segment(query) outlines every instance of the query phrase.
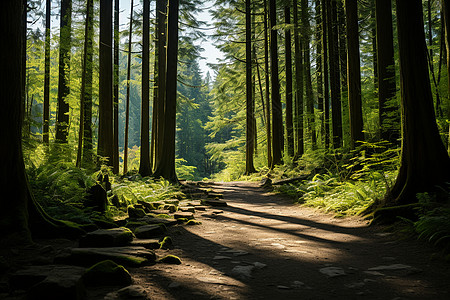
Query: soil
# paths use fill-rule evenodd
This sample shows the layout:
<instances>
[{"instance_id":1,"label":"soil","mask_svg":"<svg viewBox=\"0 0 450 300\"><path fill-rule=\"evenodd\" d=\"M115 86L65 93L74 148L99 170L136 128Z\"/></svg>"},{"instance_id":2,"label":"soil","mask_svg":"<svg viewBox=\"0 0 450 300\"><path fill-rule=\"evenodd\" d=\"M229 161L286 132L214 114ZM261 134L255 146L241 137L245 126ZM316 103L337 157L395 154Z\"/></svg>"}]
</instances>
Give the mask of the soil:
<instances>
[{"instance_id":1,"label":"soil","mask_svg":"<svg viewBox=\"0 0 450 300\"><path fill-rule=\"evenodd\" d=\"M202 225L168 227L175 246L173 250L155 250L158 257L170 254L178 256L183 263L179 265L159 263L138 268L128 268L136 285L144 287L150 299L158 300L181 299L382 299L450 299L450 262L444 260L437 249L414 238L402 238L378 226L368 226L368 222L358 217L337 218L332 214L326 214L317 210L293 203L291 198L269 192L253 182L202 183L202 188L222 195L228 206L209 208L205 211L196 210L195 217ZM18 267L22 266L20 253L28 264L32 257L35 265L51 263L49 251L54 253L66 247L76 247L76 242L60 240L37 242L48 245L13 253ZM104 299L105 295L119 287L98 287L88 289L88 299ZM23 293L9 295L0 293L2 299L22 299ZM3 278L0 282L0 288L4 285Z\"/></svg>"},{"instance_id":2,"label":"soil","mask_svg":"<svg viewBox=\"0 0 450 300\"><path fill-rule=\"evenodd\" d=\"M158 264L130 270L136 283L145 287L151 299L450 299L450 263L443 260L431 246L414 239L402 239L380 227L369 226L367 221L356 217L338 218L311 208L293 204L292 199L265 191L257 183L243 182L213 183L208 187L214 191L223 194L228 206L196 213L196 219L203 223L199 226L173 227L171 232L176 248L166 252L179 256L183 263L179 265ZM164 255L165 250L157 250L158 257Z\"/></svg>"}]
</instances>

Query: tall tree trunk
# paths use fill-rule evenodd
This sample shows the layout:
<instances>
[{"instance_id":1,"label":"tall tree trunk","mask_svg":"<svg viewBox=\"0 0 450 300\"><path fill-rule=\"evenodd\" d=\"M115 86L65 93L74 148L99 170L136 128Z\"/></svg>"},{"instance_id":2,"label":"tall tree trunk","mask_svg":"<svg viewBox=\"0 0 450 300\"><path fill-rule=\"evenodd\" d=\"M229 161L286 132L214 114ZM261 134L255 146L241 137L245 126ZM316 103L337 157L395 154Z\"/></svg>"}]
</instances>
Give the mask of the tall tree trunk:
<instances>
[{"instance_id":1,"label":"tall tree trunk","mask_svg":"<svg viewBox=\"0 0 450 300\"><path fill-rule=\"evenodd\" d=\"M98 148L97 152L100 157L106 158L106 164L111 166L113 162L113 78L112 35L112 0L100 0L100 10L99 65L99 117L98 140Z\"/></svg>"},{"instance_id":2,"label":"tall tree trunk","mask_svg":"<svg viewBox=\"0 0 450 300\"><path fill-rule=\"evenodd\" d=\"M340 80L339 55L339 50L337 20L337 8L335 0L326 0L328 3L327 11L328 21L328 33L329 50L330 76L331 98L332 119L333 147L336 149L342 146L342 122L341 103Z\"/></svg>"},{"instance_id":3,"label":"tall tree trunk","mask_svg":"<svg viewBox=\"0 0 450 300\"><path fill-rule=\"evenodd\" d=\"M168 8L167 42L167 66L165 92L166 96L165 101L164 128L163 132L164 138L162 145L162 155L160 160L158 161L154 175L156 177L162 177L172 182L177 183L178 181L175 169L175 144L176 122L177 83L178 43L178 27L179 5L179 0L170 0Z\"/></svg>"},{"instance_id":4,"label":"tall tree trunk","mask_svg":"<svg viewBox=\"0 0 450 300\"><path fill-rule=\"evenodd\" d=\"M149 50L150 46L149 39L149 30L150 24L149 20L150 10L150 0L143 0L143 32L142 67L142 103L141 126L141 142L140 161L139 172L143 177L151 175L152 171L150 156L149 125L149 105L150 101L149 96L149 83L150 79L149 60Z\"/></svg>"},{"instance_id":5,"label":"tall tree trunk","mask_svg":"<svg viewBox=\"0 0 450 300\"><path fill-rule=\"evenodd\" d=\"M113 73L113 159L112 163L113 167L113 173L118 175L119 171L119 47L120 43L119 32L119 0L114 0L114 30L113 34L114 38L113 62L114 60Z\"/></svg>"},{"instance_id":6,"label":"tall tree trunk","mask_svg":"<svg viewBox=\"0 0 450 300\"><path fill-rule=\"evenodd\" d=\"M71 36L71 22L72 0L62 0L61 3L60 32L60 42L59 65L58 99L57 106L56 137L55 138L58 143L67 143L68 132L69 128L69 105L66 99L70 92L69 72L70 68Z\"/></svg>"},{"instance_id":7,"label":"tall tree trunk","mask_svg":"<svg viewBox=\"0 0 450 300\"><path fill-rule=\"evenodd\" d=\"M351 149L354 149L358 142L364 141L361 94L361 84L360 61L358 14L357 2L352 0L345 0L346 23L347 31L347 69L348 91L349 114L350 128L350 138L351 136L350 145Z\"/></svg>"},{"instance_id":8,"label":"tall tree trunk","mask_svg":"<svg viewBox=\"0 0 450 300\"><path fill-rule=\"evenodd\" d=\"M83 55L82 70L81 86L80 99L80 108L79 127L78 144L76 164L77 167L81 167L82 161L84 133L85 117L85 108L86 86L87 77L88 49L88 45L90 36L89 33L89 24L91 21L90 8L92 5L92 0L87 0L86 7L86 11L85 30L84 35L85 35Z\"/></svg>"},{"instance_id":9,"label":"tall tree trunk","mask_svg":"<svg viewBox=\"0 0 450 300\"><path fill-rule=\"evenodd\" d=\"M444 18L445 30L445 35L446 53L447 73L450 74L450 7L448 2L444 1L442 1L442 9ZM448 76L448 100L450 103L450 76ZM450 153L450 125L449 127L449 135L447 149L448 153ZM448 110L448 114L447 118L450 119L450 110Z\"/></svg>"},{"instance_id":10,"label":"tall tree trunk","mask_svg":"<svg viewBox=\"0 0 450 300\"><path fill-rule=\"evenodd\" d=\"M26 102L28 102L26 88L27 90L27 69L26 65L27 57L27 32L28 22L27 17L28 9L27 0L22 0L22 7L23 11L21 16L21 20L22 40L23 46L21 50L21 56L22 62L21 69L22 67L21 76L21 81L22 85L21 87L22 91L21 96L22 94L22 99L21 99L24 112L27 112L27 108L28 106Z\"/></svg>"},{"instance_id":11,"label":"tall tree trunk","mask_svg":"<svg viewBox=\"0 0 450 300\"><path fill-rule=\"evenodd\" d=\"M286 125L287 143L287 147L288 155L292 157L294 156L294 139L293 116L293 102L292 79L292 58L291 37L291 33L290 28L285 31L285 52L286 86L286 112L285 110L286 118ZM289 26L291 22L290 17L290 5L286 5L284 9L285 17L285 24Z\"/></svg>"},{"instance_id":12,"label":"tall tree trunk","mask_svg":"<svg viewBox=\"0 0 450 300\"><path fill-rule=\"evenodd\" d=\"M0 43L0 69L8 74L0 82L2 109L0 113L0 127L9 129L2 132L2 142L4 146L0 147L0 188L5 196L0 197L0 204L2 208L0 212L0 245L7 246L31 243L30 229L34 235L64 235L68 237L72 237L82 232L81 230L71 227L64 226L63 222L51 219L36 202L30 191L23 158L22 143L22 128L24 112L22 76L22 60L23 34L22 27L23 1L8 1L3 4L0 14L0 34L8 43ZM15 195L12 202L9 195Z\"/></svg>"},{"instance_id":13,"label":"tall tree trunk","mask_svg":"<svg viewBox=\"0 0 450 300\"><path fill-rule=\"evenodd\" d=\"M92 131L92 102L93 96L92 92L93 70L93 50L94 28L94 5L92 0L88 0L87 15L86 21L88 28L87 49L86 58L87 56L86 71L84 106L83 145L82 165L87 167L91 166L94 160L93 152Z\"/></svg>"},{"instance_id":14,"label":"tall tree trunk","mask_svg":"<svg viewBox=\"0 0 450 300\"><path fill-rule=\"evenodd\" d=\"M296 125L295 130L296 143L297 145L296 152L294 156L294 160L299 159L303 155L304 151L304 145L303 122L303 110L304 106L303 99L303 57L301 40L299 27L300 25L298 15L298 5L297 0L293 0L294 29L294 43L295 55L294 59L295 69L295 124Z\"/></svg>"},{"instance_id":15,"label":"tall tree trunk","mask_svg":"<svg viewBox=\"0 0 450 300\"><path fill-rule=\"evenodd\" d=\"M124 155L123 162L124 160L123 169L123 174L126 174L128 171L128 146L129 124L129 116L130 94L131 68L132 36L133 10L134 9L133 4L133 0L131 0L130 15L129 31L128 50L127 76L127 83L126 100L125 123L124 146Z\"/></svg>"},{"instance_id":16,"label":"tall tree trunk","mask_svg":"<svg viewBox=\"0 0 450 300\"><path fill-rule=\"evenodd\" d=\"M268 17L267 0L264 0L264 39L265 73L265 92L266 106L265 104L266 110L265 112L266 116L266 127L267 149L267 166L270 167L272 166L272 148L271 125L271 116L270 88L269 65L269 56L268 33Z\"/></svg>"},{"instance_id":17,"label":"tall tree trunk","mask_svg":"<svg viewBox=\"0 0 450 300\"><path fill-rule=\"evenodd\" d=\"M341 103L342 123L347 124L349 123L348 91L347 78L347 40L346 21L346 17L344 5L344 0L336 0L337 6L337 20L339 47L339 61L340 77ZM343 144L346 145L350 142L348 139L350 135L350 130L349 126L342 126Z\"/></svg>"},{"instance_id":18,"label":"tall tree trunk","mask_svg":"<svg viewBox=\"0 0 450 300\"><path fill-rule=\"evenodd\" d=\"M396 94L395 66L394 57L393 27L392 22L392 7L391 0L375 0L376 12L377 49L378 75L378 86L379 108L379 120L381 133L380 135L382 140L386 140L394 144L398 144L399 133L398 129L399 117L397 105L387 103L391 100L395 98Z\"/></svg>"},{"instance_id":19,"label":"tall tree trunk","mask_svg":"<svg viewBox=\"0 0 450 300\"><path fill-rule=\"evenodd\" d=\"M376 15L376 5L375 3L371 4L371 9L370 13L371 21L371 27L372 49L373 60L374 86L374 93L375 97L378 97L378 76L379 78L378 71L378 67L377 44ZM377 0L373 1L376 2Z\"/></svg>"},{"instance_id":20,"label":"tall tree trunk","mask_svg":"<svg viewBox=\"0 0 450 300\"><path fill-rule=\"evenodd\" d=\"M253 103L254 101L252 75L252 41L251 43L252 35L251 8L251 0L245 0L245 26L246 42L245 46L246 52L246 161L245 174L250 174L256 172L253 161L254 149L254 126L253 122L254 116Z\"/></svg>"},{"instance_id":21,"label":"tall tree trunk","mask_svg":"<svg viewBox=\"0 0 450 300\"><path fill-rule=\"evenodd\" d=\"M328 8L330 4L329 0L322 0L322 40L323 52L322 56L323 62L323 68L324 90L324 126L325 130L324 141L325 149L328 150L330 143L330 121L329 108L330 104L329 93L329 83L328 50L328 37L329 33L328 18Z\"/></svg>"},{"instance_id":22,"label":"tall tree trunk","mask_svg":"<svg viewBox=\"0 0 450 300\"><path fill-rule=\"evenodd\" d=\"M282 109L280 95L280 88L278 74L278 48L276 24L276 0L269 0L269 13L270 35L270 54L271 70L272 98L272 131L273 137L272 150L273 155L272 168L276 165L282 164L282 154L284 146L283 137L283 128Z\"/></svg>"},{"instance_id":23,"label":"tall tree trunk","mask_svg":"<svg viewBox=\"0 0 450 300\"><path fill-rule=\"evenodd\" d=\"M302 15L303 37L303 42L304 56L305 60L304 62L305 86L306 96L307 124L308 132L311 138L311 146L313 150L317 148L316 141L315 119L314 112L314 103L312 87L311 70L310 43L310 28L308 8L308 0L302 0Z\"/></svg>"},{"instance_id":24,"label":"tall tree trunk","mask_svg":"<svg viewBox=\"0 0 450 300\"><path fill-rule=\"evenodd\" d=\"M386 198L388 206L408 204L417 202L416 194L422 192L438 191L435 186L443 185L450 180L450 175L448 171L450 167L450 160L440 137L436 122L427 63L427 49L425 39L422 5L422 0L397 0L397 20L400 62L401 107L402 123L402 140L401 165L395 185Z\"/></svg>"},{"instance_id":25,"label":"tall tree trunk","mask_svg":"<svg viewBox=\"0 0 450 300\"><path fill-rule=\"evenodd\" d=\"M45 64L44 71L44 89L43 112L43 142L48 145L49 143L49 129L50 107L50 41L51 19L51 0L46 0L46 15L45 28L46 26L45 33L45 59L44 66Z\"/></svg>"},{"instance_id":26,"label":"tall tree trunk","mask_svg":"<svg viewBox=\"0 0 450 300\"><path fill-rule=\"evenodd\" d=\"M156 135L155 140L155 166L159 164L159 161L163 154L162 151L162 146L164 142L164 129L165 101L166 79L166 38L167 40L166 29L167 0L156 0L156 10L157 18L156 22L157 26L157 58L158 62L156 80L157 92L157 97L156 102L153 108L156 111L155 126Z\"/></svg>"},{"instance_id":27,"label":"tall tree trunk","mask_svg":"<svg viewBox=\"0 0 450 300\"><path fill-rule=\"evenodd\" d=\"M323 28L321 12L322 8L322 4L320 0L315 0L315 10L316 8L315 14L316 28L315 32L316 46L316 55L317 93L318 110L320 115L319 125L320 127L320 138L321 138L320 142L323 146L325 131L323 115L324 105L323 100L324 102L323 89L323 80L324 72L323 74L322 53L322 32Z\"/></svg>"}]
</instances>

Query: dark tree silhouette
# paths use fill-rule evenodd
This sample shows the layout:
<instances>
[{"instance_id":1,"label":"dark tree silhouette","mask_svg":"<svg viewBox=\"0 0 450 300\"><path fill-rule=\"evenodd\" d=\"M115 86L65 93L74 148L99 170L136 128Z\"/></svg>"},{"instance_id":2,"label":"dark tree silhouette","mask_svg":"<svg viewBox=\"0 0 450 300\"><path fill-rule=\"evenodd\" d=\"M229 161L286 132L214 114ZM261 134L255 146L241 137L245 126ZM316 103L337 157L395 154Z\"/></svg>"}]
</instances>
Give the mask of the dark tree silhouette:
<instances>
[{"instance_id":1,"label":"dark tree silhouette","mask_svg":"<svg viewBox=\"0 0 450 300\"><path fill-rule=\"evenodd\" d=\"M45 28L46 26L45 33L45 60L44 65L45 63L44 72L44 89L43 112L43 141L45 144L49 144L49 129L50 107L50 100L49 102L50 96L50 33L51 27L50 29L51 23L51 0L46 0L46 17Z\"/></svg>"}]
</instances>

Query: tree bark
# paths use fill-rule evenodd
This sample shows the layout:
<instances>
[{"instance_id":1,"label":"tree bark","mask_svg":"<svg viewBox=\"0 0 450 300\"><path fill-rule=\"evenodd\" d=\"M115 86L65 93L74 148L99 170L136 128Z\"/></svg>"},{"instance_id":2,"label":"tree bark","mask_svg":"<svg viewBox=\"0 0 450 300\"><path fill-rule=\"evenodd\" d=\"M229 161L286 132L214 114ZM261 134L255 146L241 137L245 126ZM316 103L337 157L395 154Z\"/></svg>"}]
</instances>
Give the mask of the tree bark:
<instances>
[{"instance_id":1,"label":"tree bark","mask_svg":"<svg viewBox=\"0 0 450 300\"><path fill-rule=\"evenodd\" d=\"M60 32L60 42L59 65L58 97L57 108L56 134L55 137L57 143L67 143L68 132L69 128L69 105L66 99L70 92L70 67L71 45L71 24L72 0L62 0L61 3Z\"/></svg>"},{"instance_id":2,"label":"tree bark","mask_svg":"<svg viewBox=\"0 0 450 300\"><path fill-rule=\"evenodd\" d=\"M112 0L100 0L100 19L99 72L99 117L98 140L98 147L97 151L99 156L105 158L106 165L112 166L113 160L113 75L112 39Z\"/></svg>"},{"instance_id":3,"label":"tree bark","mask_svg":"<svg viewBox=\"0 0 450 300\"><path fill-rule=\"evenodd\" d=\"M265 71L265 95L266 103L265 107L266 109L265 113L266 115L266 127L267 149L267 166L270 168L272 165L272 144L271 127L270 90L269 62L269 56L268 33L268 17L267 0L264 0L264 41Z\"/></svg>"},{"instance_id":4,"label":"tree bark","mask_svg":"<svg viewBox=\"0 0 450 300\"><path fill-rule=\"evenodd\" d=\"M45 64L44 71L44 89L43 112L43 142L48 145L49 143L49 129L50 107L50 42L51 20L51 0L46 0L46 17L45 28L46 26L45 33L45 59L44 66Z\"/></svg>"},{"instance_id":5,"label":"tree bark","mask_svg":"<svg viewBox=\"0 0 450 300\"><path fill-rule=\"evenodd\" d=\"M350 0L345 0L346 23L347 31L347 70L348 92L349 113L350 129L350 146L352 150L357 146L358 142L364 141L361 94L360 52L359 45L358 9L356 1Z\"/></svg>"},{"instance_id":6,"label":"tree bark","mask_svg":"<svg viewBox=\"0 0 450 300\"><path fill-rule=\"evenodd\" d=\"M112 164L113 166L113 173L118 175L119 171L119 46L120 42L119 33L119 0L114 0L114 30L113 34L114 38L113 63L114 63L113 68L113 152L112 150L113 158Z\"/></svg>"},{"instance_id":7,"label":"tree bark","mask_svg":"<svg viewBox=\"0 0 450 300\"><path fill-rule=\"evenodd\" d=\"M297 0L293 0L294 28L294 43L295 55L294 59L295 67L295 111L295 128L296 146L297 144L296 152L294 156L294 160L298 159L303 155L304 151L304 144L303 121L303 117L304 113L303 110L304 106L303 99L303 57L301 40L299 26L300 25L298 15L298 5Z\"/></svg>"},{"instance_id":8,"label":"tree bark","mask_svg":"<svg viewBox=\"0 0 450 300\"><path fill-rule=\"evenodd\" d=\"M152 171L150 157L149 122L150 117L149 114L149 83L150 79L149 62L149 50L150 46L149 39L149 30L150 24L149 20L150 10L150 0L143 0L143 37L142 70L142 97L141 130L141 142L140 161L139 172L143 177L151 175Z\"/></svg>"},{"instance_id":9,"label":"tree bark","mask_svg":"<svg viewBox=\"0 0 450 300\"><path fill-rule=\"evenodd\" d=\"M328 21L328 33L329 52L330 74L331 100L332 118L333 146L336 149L342 147L342 121L341 102L340 79L339 54L338 32L337 19L337 7L336 0L326 0L328 3L327 11Z\"/></svg>"},{"instance_id":10,"label":"tree bark","mask_svg":"<svg viewBox=\"0 0 450 300\"><path fill-rule=\"evenodd\" d=\"M276 24L277 24L276 7L276 0L269 0L269 13L270 35L270 54L271 70L272 98L272 132L273 136L272 151L273 155L272 168L276 165L282 164L282 154L284 146L283 129L282 109L280 95L280 88L278 74L278 48Z\"/></svg>"},{"instance_id":11,"label":"tree bark","mask_svg":"<svg viewBox=\"0 0 450 300\"><path fill-rule=\"evenodd\" d=\"M402 123L402 138L401 165L396 182L390 193L386 197L386 206L403 205L417 202L416 193L438 191L436 186L443 185L450 180L450 175L448 171L450 167L450 160L440 137L436 122L427 63L427 49L425 39L422 5L422 0L397 0L397 20L400 62L401 109ZM446 195L443 201L448 201Z\"/></svg>"},{"instance_id":12,"label":"tree bark","mask_svg":"<svg viewBox=\"0 0 450 300\"><path fill-rule=\"evenodd\" d=\"M325 132L324 137L324 141L325 149L328 150L330 143L330 123L329 108L330 104L329 93L329 78L328 55L328 27L328 13L329 0L322 0L322 40L323 52L322 56L323 62L323 68L324 90L324 116L323 114Z\"/></svg>"},{"instance_id":13,"label":"tree bark","mask_svg":"<svg viewBox=\"0 0 450 300\"><path fill-rule=\"evenodd\" d=\"M392 24L392 7L391 0L375 0L376 20L377 42L378 87L379 109L379 120L381 133L380 135L382 140L386 140L394 144L398 144L399 133L398 129L399 117L397 105L391 105L387 102L395 98L396 94L395 64L394 59L393 25Z\"/></svg>"},{"instance_id":14,"label":"tree bark","mask_svg":"<svg viewBox=\"0 0 450 300\"><path fill-rule=\"evenodd\" d=\"M322 43L322 32L323 28L321 12L322 10L322 4L320 0L316 0L315 2L316 16L315 14L316 28L315 34L316 44L316 52L317 86L317 95L318 109L320 116L319 124L320 128L320 142L323 146L325 131L323 114L324 106L323 84L323 80L324 72L323 74L322 53L323 48Z\"/></svg>"},{"instance_id":15,"label":"tree bark","mask_svg":"<svg viewBox=\"0 0 450 300\"><path fill-rule=\"evenodd\" d=\"M127 75L127 83L126 100L125 123L124 146L124 155L123 162L124 160L123 169L123 174L126 174L128 171L128 146L129 124L129 116L130 96L130 92L131 70L131 63L132 41L132 34L133 12L134 6L133 0L131 0L129 28L128 51Z\"/></svg>"},{"instance_id":16,"label":"tree bark","mask_svg":"<svg viewBox=\"0 0 450 300\"><path fill-rule=\"evenodd\" d=\"M251 8L251 0L245 0L245 34L246 36L245 40L246 60L246 161L245 174L249 175L250 174L256 172L253 161L254 149L254 126L253 122L254 118L254 112L253 105L254 101L252 73L252 41L251 43L252 35Z\"/></svg>"},{"instance_id":17,"label":"tree bark","mask_svg":"<svg viewBox=\"0 0 450 300\"><path fill-rule=\"evenodd\" d=\"M162 155L160 160L158 161L154 175L156 178L161 177L174 183L178 183L178 179L175 170L175 144L176 122L177 83L178 41L178 27L179 5L179 0L170 0L168 8L167 41L167 68L166 77L164 126L163 135L164 139L161 148Z\"/></svg>"},{"instance_id":18,"label":"tree bark","mask_svg":"<svg viewBox=\"0 0 450 300\"><path fill-rule=\"evenodd\" d=\"M446 1L442 1L442 9L444 18L445 30L445 37L446 53L447 73L450 74L450 7L448 2ZM450 103L450 76L448 76L448 100ZM449 127L449 135L447 149L448 153L450 153L450 125ZM450 112L449 110L447 118L450 119Z\"/></svg>"},{"instance_id":19,"label":"tree bark","mask_svg":"<svg viewBox=\"0 0 450 300\"><path fill-rule=\"evenodd\" d=\"M289 156L294 157L294 139L293 116L293 102L292 79L292 60L291 37L291 29L287 29L285 32L285 55L286 89L286 109L285 114L287 142L287 151ZM290 17L290 6L286 5L284 9L285 17L285 24L289 26L291 22Z\"/></svg>"}]
</instances>

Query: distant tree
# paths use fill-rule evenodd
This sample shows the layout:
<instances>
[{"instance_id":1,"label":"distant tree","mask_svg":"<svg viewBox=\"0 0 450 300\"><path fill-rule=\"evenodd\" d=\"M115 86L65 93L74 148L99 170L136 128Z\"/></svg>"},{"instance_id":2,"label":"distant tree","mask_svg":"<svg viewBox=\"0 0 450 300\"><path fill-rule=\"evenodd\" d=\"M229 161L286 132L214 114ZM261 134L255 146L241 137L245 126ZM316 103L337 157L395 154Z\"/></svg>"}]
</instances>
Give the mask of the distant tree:
<instances>
[{"instance_id":1,"label":"distant tree","mask_svg":"<svg viewBox=\"0 0 450 300\"><path fill-rule=\"evenodd\" d=\"M150 89L149 84L150 80L149 59L149 50L150 46L149 39L150 35L149 31L150 25L150 0L143 0L143 35L142 58L142 103L141 110L142 108L141 119L141 143L140 160L139 173L143 176L147 176L151 175L152 171L150 156L149 125L149 102L150 104L149 95Z\"/></svg>"},{"instance_id":2,"label":"distant tree","mask_svg":"<svg viewBox=\"0 0 450 300\"><path fill-rule=\"evenodd\" d=\"M253 91L252 68L252 29L251 6L251 0L245 0L245 37L246 45L245 50L246 56L246 164L245 173L250 174L256 172L253 161L254 149L254 141L255 143L254 134L254 126L253 122L254 118L254 96Z\"/></svg>"},{"instance_id":3,"label":"distant tree","mask_svg":"<svg viewBox=\"0 0 450 300\"><path fill-rule=\"evenodd\" d=\"M310 31L311 31L309 19L309 9L307 0L302 0L302 24L303 30L302 35L303 39L304 59L304 72L306 99L306 109L307 113L306 116L308 133L309 133L311 140L311 145L312 149L316 149L316 135L315 124L314 103L312 87L311 69L310 38L311 36Z\"/></svg>"},{"instance_id":4,"label":"distant tree","mask_svg":"<svg viewBox=\"0 0 450 300\"><path fill-rule=\"evenodd\" d=\"M303 155L304 151L303 116L304 105L303 100L303 68L303 60L302 45L300 35L300 24L298 16L299 14L298 9L298 5L297 0L293 0L294 40L294 45L295 55L294 59L295 71L295 128L296 152L294 156L294 160L298 159Z\"/></svg>"},{"instance_id":5,"label":"distant tree","mask_svg":"<svg viewBox=\"0 0 450 300\"><path fill-rule=\"evenodd\" d=\"M340 80L339 48L338 35L337 10L337 5L335 0L325 0L327 3L327 14L328 38L330 73L331 100L332 118L333 146L335 149L342 146L342 122Z\"/></svg>"},{"instance_id":6,"label":"distant tree","mask_svg":"<svg viewBox=\"0 0 450 300\"><path fill-rule=\"evenodd\" d=\"M111 166L113 157L113 96L112 92L113 86L113 71L112 42L112 0L100 0L100 11L99 64L99 117L98 140L98 155L107 159L106 163Z\"/></svg>"},{"instance_id":7,"label":"distant tree","mask_svg":"<svg viewBox=\"0 0 450 300\"><path fill-rule=\"evenodd\" d=\"M265 81L265 97L266 101L265 108L266 121L267 155L267 166L270 167L272 166L272 147L271 124L271 120L270 97L270 86L269 63L269 56L268 33L268 17L267 0L264 0L263 18L264 26L264 53L265 61L264 59Z\"/></svg>"},{"instance_id":8,"label":"distant tree","mask_svg":"<svg viewBox=\"0 0 450 300\"><path fill-rule=\"evenodd\" d=\"M323 28L322 19L322 0L315 0L315 14L316 28L315 32L316 46L316 68L317 98L318 111L319 111L321 117L319 121L321 143L324 143L325 130L323 114L324 108L324 101L323 80L324 72L323 74L322 53L323 48L322 44L322 32Z\"/></svg>"},{"instance_id":9,"label":"distant tree","mask_svg":"<svg viewBox=\"0 0 450 300\"><path fill-rule=\"evenodd\" d=\"M86 162L92 160L87 157L93 155L90 152L93 146L84 148L85 141L92 144L91 118L86 118L86 111L92 118L92 94L90 94L91 100L86 101L89 96L86 92L87 88L86 87L88 79L88 56L92 57L92 53L89 54L89 44L91 44L91 50L92 48L92 34L90 30L90 25L93 21L92 15L93 11L93 4L92 0L86 0L86 7L85 34L83 57L82 64L82 77L81 81L80 104L80 114L79 129L78 144L76 166L81 167L82 163L82 157L84 157ZM92 79L92 66L90 69ZM88 127L86 131L84 127ZM90 142L86 140L90 138Z\"/></svg>"},{"instance_id":10,"label":"distant tree","mask_svg":"<svg viewBox=\"0 0 450 300\"><path fill-rule=\"evenodd\" d=\"M442 186L450 181L450 160L439 134L436 122L427 62L427 50L425 38L423 18L422 1L418 0L396 0L400 67L402 135L401 167L395 184L386 197L386 206L398 206L417 202L416 193L438 191L437 186Z\"/></svg>"},{"instance_id":11,"label":"distant tree","mask_svg":"<svg viewBox=\"0 0 450 300\"><path fill-rule=\"evenodd\" d=\"M179 182L175 170L175 144L176 122L177 88L177 75L178 53L178 28L179 6L179 0L170 0L168 8L167 43L167 64L165 98L164 125L163 130L164 138L161 147L161 157L157 162L156 168L153 175L157 178L162 177L174 183Z\"/></svg>"},{"instance_id":12,"label":"distant tree","mask_svg":"<svg viewBox=\"0 0 450 300\"><path fill-rule=\"evenodd\" d=\"M329 104L329 74L328 61L329 63L328 54L328 37L329 33L328 18L328 14L329 0L322 0L322 43L323 51L322 56L324 92L324 113L323 117L324 121L324 133L325 131L324 140L324 147L328 150L330 143L330 127Z\"/></svg>"},{"instance_id":13,"label":"distant tree","mask_svg":"<svg viewBox=\"0 0 450 300\"><path fill-rule=\"evenodd\" d=\"M347 33L347 70L348 92L349 113L350 121L350 146L353 150L358 142L364 141L363 125L362 110L361 89L360 55L359 42L358 11L357 2L352 0L345 0L346 23Z\"/></svg>"},{"instance_id":14,"label":"distant tree","mask_svg":"<svg viewBox=\"0 0 450 300\"><path fill-rule=\"evenodd\" d=\"M118 175L119 171L119 46L120 42L119 35L119 0L114 0L114 30L113 35L114 39L113 62L114 63L113 70L113 152L112 150L113 158L112 164L113 166L113 173Z\"/></svg>"},{"instance_id":15,"label":"distant tree","mask_svg":"<svg viewBox=\"0 0 450 300\"><path fill-rule=\"evenodd\" d=\"M391 0L375 0L375 6L377 41L377 50L378 82L379 114L379 119L381 135L381 139L386 140L394 144L398 144L399 132L396 125L399 120L398 110L396 105L389 105L389 101L395 98L396 94L395 64L394 59L394 50L392 16L392 7Z\"/></svg>"},{"instance_id":16,"label":"distant tree","mask_svg":"<svg viewBox=\"0 0 450 300\"><path fill-rule=\"evenodd\" d=\"M72 0L62 0L61 3L60 26L60 41L59 64L58 98L57 103L56 137L55 138L58 143L67 143L68 132L69 128L69 106L67 97L70 92L70 85L69 74L71 50L71 26Z\"/></svg>"},{"instance_id":17,"label":"distant tree","mask_svg":"<svg viewBox=\"0 0 450 300\"><path fill-rule=\"evenodd\" d=\"M285 29L285 62L286 84L285 100L286 106L285 113L286 129L287 151L289 156L294 157L294 139L293 116L293 102L292 79L292 57L291 34L291 28L287 27L291 24L291 17L290 6L288 3L284 8L286 31Z\"/></svg>"},{"instance_id":18,"label":"distant tree","mask_svg":"<svg viewBox=\"0 0 450 300\"><path fill-rule=\"evenodd\" d=\"M125 116L125 128L124 141L123 174L126 174L128 171L128 145L129 125L129 121L130 99L130 92L131 70L131 66L132 46L133 16L134 4L133 0L131 0L130 13L129 29L128 44L128 55L127 72L126 93Z\"/></svg>"},{"instance_id":19,"label":"distant tree","mask_svg":"<svg viewBox=\"0 0 450 300\"><path fill-rule=\"evenodd\" d=\"M43 113L43 133L42 131L43 138L43 142L48 145L49 143L49 130L50 108L50 41L51 19L51 0L46 0L46 18L45 25L46 29L45 30L45 59L44 66L45 64L44 77L44 90Z\"/></svg>"},{"instance_id":20,"label":"distant tree","mask_svg":"<svg viewBox=\"0 0 450 300\"><path fill-rule=\"evenodd\" d=\"M447 71L449 75L450 73L450 10L449 3L445 1L442 1L442 9L444 18L445 32L445 38L446 52L447 56L446 59ZM448 89L449 101L450 99L450 76L448 76ZM450 137L448 140L448 150L447 150L450 154ZM449 137L450 135L450 125L449 127Z\"/></svg>"},{"instance_id":21,"label":"distant tree","mask_svg":"<svg viewBox=\"0 0 450 300\"><path fill-rule=\"evenodd\" d=\"M273 135L272 152L273 156L272 167L276 165L282 164L282 154L284 146L283 137L283 126L282 109L280 95L280 87L278 74L279 70L278 65L278 50L277 31L276 26L277 22L276 5L276 0L269 0L270 47L271 76L272 92L272 137Z\"/></svg>"}]
</instances>

